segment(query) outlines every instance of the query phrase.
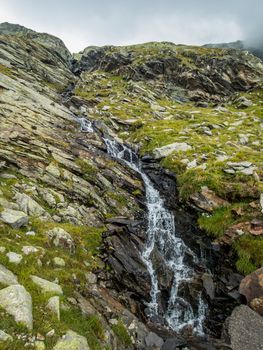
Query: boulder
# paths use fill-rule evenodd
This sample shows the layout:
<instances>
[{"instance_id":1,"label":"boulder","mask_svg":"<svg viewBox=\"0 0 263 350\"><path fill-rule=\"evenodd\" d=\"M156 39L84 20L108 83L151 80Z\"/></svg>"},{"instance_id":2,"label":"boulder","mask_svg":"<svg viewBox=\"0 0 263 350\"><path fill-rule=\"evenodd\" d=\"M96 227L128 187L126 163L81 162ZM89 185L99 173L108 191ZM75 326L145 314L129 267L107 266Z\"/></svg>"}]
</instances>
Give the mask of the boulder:
<instances>
[{"instance_id":1,"label":"boulder","mask_svg":"<svg viewBox=\"0 0 263 350\"><path fill-rule=\"evenodd\" d=\"M248 304L249 306L261 315L263 316L263 267L262 267L248 275L241 281L239 288L239 293L245 296Z\"/></svg>"},{"instance_id":2,"label":"boulder","mask_svg":"<svg viewBox=\"0 0 263 350\"><path fill-rule=\"evenodd\" d=\"M176 143L178 142L170 144L159 148L154 149L153 153L154 159L160 159L165 157L169 155L174 152L180 152L178 151L185 152L189 150L193 148L192 147L186 143Z\"/></svg>"},{"instance_id":3,"label":"boulder","mask_svg":"<svg viewBox=\"0 0 263 350\"><path fill-rule=\"evenodd\" d=\"M6 285L13 285L18 284L17 278L12 272L7 269L2 265L0 263L0 283Z\"/></svg>"},{"instance_id":4,"label":"boulder","mask_svg":"<svg viewBox=\"0 0 263 350\"><path fill-rule=\"evenodd\" d=\"M70 330L57 342L58 343L54 346L53 350L90 350L89 345L88 347L87 339L84 337Z\"/></svg>"},{"instance_id":5,"label":"boulder","mask_svg":"<svg viewBox=\"0 0 263 350\"><path fill-rule=\"evenodd\" d=\"M18 254L14 252L9 252L5 255L8 257L10 263L19 264L20 264L21 260L22 262L23 256L20 254Z\"/></svg>"},{"instance_id":6,"label":"boulder","mask_svg":"<svg viewBox=\"0 0 263 350\"><path fill-rule=\"evenodd\" d=\"M58 267L65 267L66 264L64 259L59 257L54 257L53 260L54 265Z\"/></svg>"},{"instance_id":7,"label":"boulder","mask_svg":"<svg viewBox=\"0 0 263 350\"><path fill-rule=\"evenodd\" d=\"M13 339L13 337L1 330L0 331L0 342L12 341Z\"/></svg>"},{"instance_id":8,"label":"boulder","mask_svg":"<svg viewBox=\"0 0 263 350\"><path fill-rule=\"evenodd\" d=\"M60 319L60 301L59 296L53 296L48 300L47 307L57 318L59 321Z\"/></svg>"},{"instance_id":9,"label":"boulder","mask_svg":"<svg viewBox=\"0 0 263 350\"><path fill-rule=\"evenodd\" d=\"M208 187L204 186L201 188L201 192L199 192L195 193L190 196L190 199L194 204L198 208L211 213L214 210L222 206L226 206L230 204L229 203L215 194L216 193L208 188Z\"/></svg>"},{"instance_id":10,"label":"boulder","mask_svg":"<svg viewBox=\"0 0 263 350\"><path fill-rule=\"evenodd\" d=\"M152 332L151 332L146 336L145 341L148 350L149 349L157 350L161 349L162 346L164 342L163 339L156 334Z\"/></svg>"},{"instance_id":11,"label":"boulder","mask_svg":"<svg viewBox=\"0 0 263 350\"><path fill-rule=\"evenodd\" d=\"M56 283L43 279L37 276L32 275L31 278L34 283L41 288L42 292L44 293L48 293L63 294L63 290L62 290L61 286Z\"/></svg>"},{"instance_id":12,"label":"boulder","mask_svg":"<svg viewBox=\"0 0 263 350\"><path fill-rule=\"evenodd\" d=\"M250 349L257 350L262 350L263 338L263 318L247 306L242 305L235 308L230 317L226 321L223 328L222 337L224 341L230 344L232 350L246 350Z\"/></svg>"},{"instance_id":13,"label":"boulder","mask_svg":"<svg viewBox=\"0 0 263 350\"><path fill-rule=\"evenodd\" d=\"M0 214L0 220L10 225L14 228L19 228L23 226L27 225L28 221L28 217L24 212L11 209L4 209Z\"/></svg>"},{"instance_id":14,"label":"boulder","mask_svg":"<svg viewBox=\"0 0 263 350\"><path fill-rule=\"evenodd\" d=\"M75 250L75 245L73 240L70 234L63 229L58 227L55 228L47 232L47 234L49 238L56 247L60 247L68 249L72 252Z\"/></svg>"},{"instance_id":15,"label":"boulder","mask_svg":"<svg viewBox=\"0 0 263 350\"><path fill-rule=\"evenodd\" d=\"M31 331L33 326L32 305L32 301L31 296L22 285L16 284L0 290L0 306L9 314L13 316L16 322L24 324Z\"/></svg>"},{"instance_id":16,"label":"boulder","mask_svg":"<svg viewBox=\"0 0 263 350\"><path fill-rule=\"evenodd\" d=\"M29 196L23 193L16 193L15 198L16 201L20 209L28 215L38 217L45 214L45 210L34 200Z\"/></svg>"}]
</instances>

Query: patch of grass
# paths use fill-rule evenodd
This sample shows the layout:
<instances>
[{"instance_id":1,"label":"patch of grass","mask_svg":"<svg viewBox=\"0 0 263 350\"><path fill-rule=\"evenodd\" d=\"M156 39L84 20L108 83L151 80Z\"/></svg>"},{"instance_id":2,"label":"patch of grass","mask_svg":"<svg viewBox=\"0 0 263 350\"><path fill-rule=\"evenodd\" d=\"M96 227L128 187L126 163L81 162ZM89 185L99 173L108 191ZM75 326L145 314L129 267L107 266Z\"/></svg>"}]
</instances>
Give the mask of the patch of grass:
<instances>
[{"instance_id":1,"label":"patch of grass","mask_svg":"<svg viewBox=\"0 0 263 350\"><path fill-rule=\"evenodd\" d=\"M81 171L85 174L83 175L88 175L93 176L97 174L98 170L96 167L87 160L86 160L79 158L74 162L81 168Z\"/></svg>"},{"instance_id":2,"label":"patch of grass","mask_svg":"<svg viewBox=\"0 0 263 350\"><path fill-rule=\"evenodd\" d=\"M232 224L233 224L235 220L233 216L231 211L231 207L223 207L216 210L211 214L213 215L203 215L199 217L198 222L199 225L201 229L204 229L207 233L213 237L219 237L223 235L228 227Z\"/></svg>"},{"instance_id":3,"label":"patch of grass","mask_svg":"<svg viewBox=\"0 0 263 350\"><path fill-rule=\"evenodd\" d=\"M86 318L79 310L71 308L70 310L61 310L61 322L65 324L66 327L86 337L91 350L102 350L102 347L100 341L103 341L105 336L104 328L101 319L97 315L93 315Z\"/></svg>"},{"instance_id":4,"label":"patch of grass","mask_svg":"<svg viewBox=\"0 0 263 350\"><path fill-rule=\"evenodd\" d=\"M258 268L263 266L263 237L255 237L248 235L244 235L239 238L234 244L234 249L237 253L238 259L236 263L237 270L243 274L248 274L252 272Z\"/></svg>"},{"instance_id":5,"label":"patch of grass","mask_svg":"<svg viewBox=\"0 0 263 350\"><path fill-rule=\"evenodd\" d=\"M117 324L112 326L112 329L115 334L122 345L126 346L127 347L131 345L132 345L132 343L131 338L125 326L122 321L119 320Z\"/></svg>"}]
</instances>

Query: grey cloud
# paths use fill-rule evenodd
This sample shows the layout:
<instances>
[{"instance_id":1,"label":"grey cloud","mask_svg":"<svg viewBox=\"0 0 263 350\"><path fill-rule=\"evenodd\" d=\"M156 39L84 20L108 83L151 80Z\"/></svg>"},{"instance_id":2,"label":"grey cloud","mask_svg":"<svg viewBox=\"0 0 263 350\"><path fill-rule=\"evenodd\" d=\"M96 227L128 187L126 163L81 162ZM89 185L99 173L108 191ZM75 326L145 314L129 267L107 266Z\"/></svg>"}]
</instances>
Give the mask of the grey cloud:
<instances>
[{"instance_id":1,"label":"grey cloud","mask_svg":"<svg viewBox=\"0 0 263 350\"><path fill-rule=\"evenodd\" d=\"M261 17L263 10L263 0L216 0L108 0L77 0L73 1L63 0L0 0L0 21L7 21L16 22L36 30L48 32L61 37L72 51L78 51L89 45L95 44L99 45L112 44L118 45L149 41L172 41L177 43L196 44L203 44L209 42L226 42L245 38L250 41L262 42L263 24Z\"/></svg>"}]
</instances>

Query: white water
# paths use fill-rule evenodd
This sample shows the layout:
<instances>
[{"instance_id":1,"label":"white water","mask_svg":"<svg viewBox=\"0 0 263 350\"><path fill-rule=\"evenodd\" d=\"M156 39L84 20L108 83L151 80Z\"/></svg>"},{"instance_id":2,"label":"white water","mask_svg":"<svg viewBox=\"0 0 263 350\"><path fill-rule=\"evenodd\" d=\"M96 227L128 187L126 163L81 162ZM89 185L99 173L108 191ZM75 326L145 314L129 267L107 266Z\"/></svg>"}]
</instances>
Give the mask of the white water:
<instances>
[{"instance_id":1,"label":"white water","mask_svg":"<svg viewBox=\"0 0 263 350\"><path fill-rule=\"evenodd\" d=\"M170 297L164 317L169 327L175 331L179 331L187 325L193 326L193 330L196 334L203 335L203 328L202 324L205 318L206 306L201 297L201 292L196 301L197 305L197 312L194 313L193 309L190 303L179 295L179 286L184 282L191 281L195 274L193 269L184 262L186 253L192 256L195 262L197 258L191 250L185 244L182 239L176 236L174 218L171 212L165 208L164 202L159 193L154 187L150 179L143 171L139 160L136 154L126 146L118 143L114 140L104 138L108 154L115 158L123 161L131 168L140 174L145 186L147 211L147 237L145 246L141 256L146 266L151 278L151 301L147 305L150 311L150 316L159 315L159 295L160 293L158 280L152 260L152 255L155 248L160 253L167 268L173 272L173 283L171 288ZM91 122L85 118L79 117L75 117L78 123L82 132L95 132Z\"/></svg>"},{"instance_id":2,"label":"white water","mask_svg":"<svg viewBox=\"0 0 263 350\"><path fill-rule=\"evenodd\" d=\"M84 117L75 117L77 122L79 123L80 127L80 131L85 132L94 132L94 130L92 126L92 122L87 119Z\"/></svg>"},{"instance_id":3,"label":"white water","mask_svg":"<svg viewBox=\"0 0 263 350\"><path fill-rule=\"evenodd\" d=\"M196 261L197 259L192 251L185 244L182 239L176 236L173 214L165 208L163 200L160 196L159 192L155 189L150 179L143 171L138 158L135 153L124 145L119 144L114 140L104 139L109 154L114 158L120 159L124 162L131 168L141 175L143 181L145 186L146 196L146 203L148 212L147 238L144 250L142 254L142 258L147 268L151 278L151 302L147 305L150 311L151 316L159 315L159 305L158 301L160 292L157 277L152 260L152 254L155 247L163 257L166 267L173 272L173 283L167 309L164 317L170 328L177 331L188 325L192 326L195 333L202 335L203 331L202 324L205 318L206 306L203 301L200 294L197 301L197 311L195 314L190 303L178 295L179 288L182 282L191 280L194 276L194 270L185 263L185 254L188 252Z\"/></svg>"}]
</instances>

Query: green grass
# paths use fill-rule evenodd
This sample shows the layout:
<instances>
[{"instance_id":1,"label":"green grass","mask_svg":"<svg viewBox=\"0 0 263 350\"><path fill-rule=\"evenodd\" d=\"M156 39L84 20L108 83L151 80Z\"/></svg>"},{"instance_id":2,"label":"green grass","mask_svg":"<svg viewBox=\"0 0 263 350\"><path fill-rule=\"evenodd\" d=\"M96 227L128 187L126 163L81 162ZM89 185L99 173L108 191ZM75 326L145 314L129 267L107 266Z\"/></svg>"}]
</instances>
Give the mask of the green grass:
<instances>
[{"instance_id":1,"label":"green grass","mask_svg":"<svg viewBox=\"0 0 263 350\"><path fill-rule=\"evenodd\" d=\"M130 336L127 330L122 321L118 321L118 323L117 324L112 326L112 329L115 334L120 342L120 343L126 347L132 345L131 337Z\"/></svg>"},{"instance_id":2,"label":"green grass","mask_svg":"<svg viewBox=\"0 0 263 350\"><path fill-rule=\"evenodd\" d=\"M234 248L236 252L238 258L236 264L237 270L244 274L248 274L252 272L258 268L263 266L263 237L255 237L248 235L244 235L237 240L234 244Z\"/></svg>"},{"instance_id":3,"label":"green grass","mask_svg":"<svg viewBox=\"0 0 263 350\"><path fill-rule=\"evenodd\" d=\"M231 211L231 207L223 207L214 211L212 215L203 215L199 217L198 222L200 228L205 230L207 234L211 235L213 237L219 237L223 235L228 227L235 222L235 220L233 216Z\"/></svg>"}]
</instances>

